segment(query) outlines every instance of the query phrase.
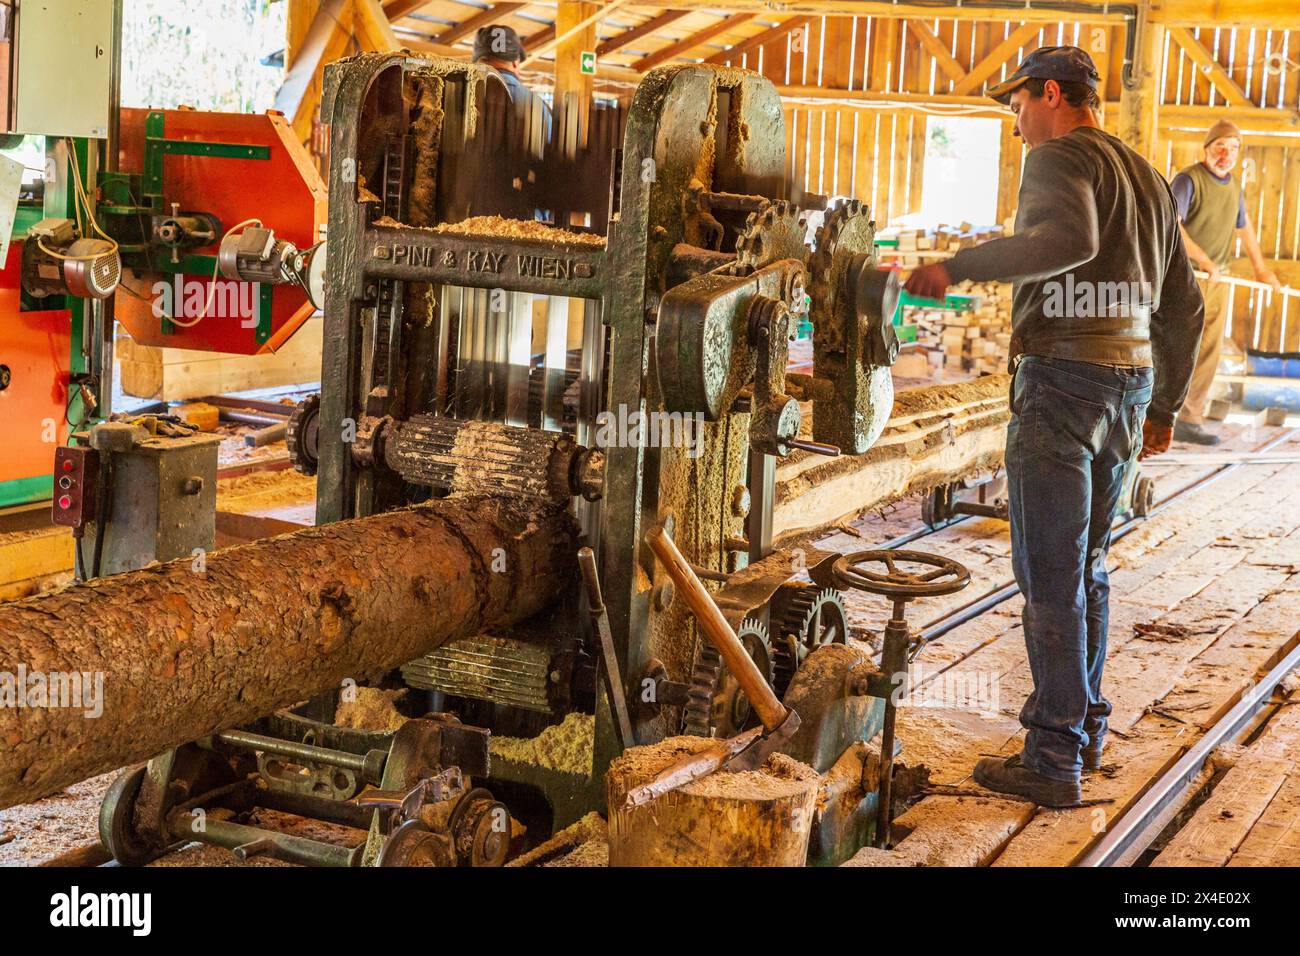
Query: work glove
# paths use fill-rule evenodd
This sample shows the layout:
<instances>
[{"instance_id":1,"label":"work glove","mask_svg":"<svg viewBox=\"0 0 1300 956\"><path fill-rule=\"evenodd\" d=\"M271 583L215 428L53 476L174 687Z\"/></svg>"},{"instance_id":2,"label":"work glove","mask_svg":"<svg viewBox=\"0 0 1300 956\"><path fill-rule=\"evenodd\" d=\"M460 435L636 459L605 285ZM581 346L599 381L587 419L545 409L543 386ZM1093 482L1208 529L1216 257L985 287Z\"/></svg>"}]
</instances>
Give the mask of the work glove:
<instances>
[{"instance_id":1,"label":"work glove","mask_svg":"<svg viewBox=\"0 0 1300 956\"><path fill-rule=\"evenodd\" d=\"M1172 443L1173 426L1159 425L1148 419L1143 422L1143 433L1142 448L1138 456L1139 460L1166 452Z\"/></svg>"}]
</instances>

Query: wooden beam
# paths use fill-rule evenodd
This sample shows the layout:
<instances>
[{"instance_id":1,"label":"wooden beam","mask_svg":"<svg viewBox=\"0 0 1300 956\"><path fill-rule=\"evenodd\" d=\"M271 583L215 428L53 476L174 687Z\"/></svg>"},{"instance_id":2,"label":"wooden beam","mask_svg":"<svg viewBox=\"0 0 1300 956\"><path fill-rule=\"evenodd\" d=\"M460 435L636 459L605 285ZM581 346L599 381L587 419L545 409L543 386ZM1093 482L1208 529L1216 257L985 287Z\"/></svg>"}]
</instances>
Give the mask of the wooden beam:
<instances>
[{"instance_id":1,"label":"wooden beam","mask_svg":"<svg viewBox=\"0 0 1300 956\"><path fill-rule=\"evenodd\" d=\"M1133 84L1122 89L1117 120L1117 135L1128 145L1147 159L1154 159L1159 120L1161 91L1161 65L1165 44L1165 27L1149 22L1143 14L1139 19L1136 45L1131 69Z\"/></svg>"},{"instance_id":2,"label":"wooden beam","mask_svg":"<svg viewBox=\"0 0 1300 956\"><path fill-rule=\"evenodd\" d=\"M597 8L581 21L567 26L562 32L528 51L522 65L526 65L538 59L573 37L577 36L630 1L631 0L610 0ZM558 22L555 29L559 30Z\"/></svg>"},{"instance_id":3,"label":"wooden beam","mask_svg":"<svg viewBox=\"0 0 1300 956\"><path fill-rule=\"evenodd\" d=\"M436 37L436 42L449 45L467 35L476 33L480 28L493 24L522 8L528 6L526 2L500 2L447 29Z\"/></svg>"},{"instance_id":4,"label":"wooden beam","mask_svg":"<svg viewBox=\"0 0 1300 956\"><path fill-rule=\"evenodd\" d=\"M1190 32L1187 28L1180 26L1169 26L1168 33L1175 43L1184 50L1214 87L1232 106L1249 108L1255 106L1238 85L1211 54Z\"/></svg>"},{"instance_id":5,"label":"wooden beam","mask_svg":"<svg viewBox=\"0 0 1300 956\"><path fill-rule=\"evenodd\" d=\"M934 59L940 70L955 83L961 83L966 77L966 71L951 54L948 48L925 22L917 19L910 19L905 22L909 32L915 35L925 49Z\"/></svg>"},{"instance_id":6,"label":"wooden beam","mask_svg":"<svg viewBox=\"0 0 1300 956\"><path fill-rule=\"evenodd\" d=\"M1126 15L1107 8L1107 0L1082 0L1094 9L1083 9L1078 12L1044 7L1022 6L1009 6L1004 10L980 6L936 6L903 1L895 3L884 0L783 0L778 4L768 0L673 0L672 7L704 11L751 12L757 15L772 15L776 6L781 14L805 14L843 17L870 16L877 19L900 18L932 19L937 16L946 19L969 21L1010 20L1054 25L1061 22L1124 22Z\"/></svg>"},{"instance_id":7,"label":"wooden beam","mask_svg":"<svg viewBox=\"0 0 1300 956\"><path fill-rule=\"evenodd\" d=\"M358 41L370 52L394 52L408 45L399 41L379 0L353 0L355 9L355 33Z\"/></svg>"},{"instance_id":8,"label":"wooden beam","mask_svg":"<svg viewBox=\"0 0 1300 956\"><path fill-rule=\"evenodd\" d=\"M394 22L413 13L430 4L430 0L384 0L383 11L390 23Z\"/></svg>"},{"instance_id":9,"label":"wooden beam","mask_svg":"<svg viewBox=\"0 0 1300 956\"><path fill-rule=\"evenodd\" d=\"M1042 23L1023 23L1004 40L992 49L987 56L972 68L960 82L955 83L952 92L957 95L969 94L980 90L988 79L1000 68L1023 46L1039 34L1042 28ZM1017 19L1021 12L1016 11Z\"/></svg>"},{"instance_id":10,"label":"wooden beam","mask_svg":"<svg viewBox=\"0 0 1300 956\"><path fill-rule=\"evenodd\" d=\"M662 63L690 52L714 37L754 19L757 13L739 13L724 18L705 28L645 57L633 64L633 69L643 73Z\"/></svg>"},{"instance_id":11,"label":"wooden beam","mask_svg":"<svg viewBox=\"0 0 1300 956\"><path fill-rule=\"evenodd\" d=\"M584 52L594 51L596 44L596 26L593 14L600 10L595 4L576 0L557 0L556 25L559 42L555 49L554 102L565 126L566 138L574 148L586 144L586 120L591 104L595 76L581 73L581 57Z\"/></svg>"},{"instance_id":12,"label":"wooden beam","mask_svg":"<svg viewBox=\"0 0 1300 956\"><path fill-rule=\"evenodd\" d=\"M765 30L734 45L706 59L705 63L720 64L735 60L750 50L763 46L811 22L813 18L809 16L796 16Z\"/></svg>"},{"instance_id":13,"label":"wooden beam","mask_svg":"<svg viewBox=\"0 0 1300 956\"><path fill-rule=\"evenodd\" d=\"M556 26L552 24L523 39L524 52L529 53L552 41L556 34Z\"/></svg>"},{"instance_id":14,"label":"wooden beam","mask_svg":"<svg viewBox=\"0 0 1300 956\"><path fill-rule=\"evenodd\" d=\"M324 0L305 35L292 65L288 67L285 79L276 95L275 108L289 118L301 141L306 142L311 136L312 124L319 99L319 78L324 65L343 56L351 42L354 11L353 0Z\"/></svg>"},{"instance_id":15,"label":"wooden beam","mask_svg":"<svg viewBox=\"0 0 1300 956\"><path fill-rule=\"evenodd\" d=\"M598 59L614 52L625 46L657 31L681 18L690 14L690 10L668 10L608 39L599 44L596 51Z\"/></svg>"}]
</instances>

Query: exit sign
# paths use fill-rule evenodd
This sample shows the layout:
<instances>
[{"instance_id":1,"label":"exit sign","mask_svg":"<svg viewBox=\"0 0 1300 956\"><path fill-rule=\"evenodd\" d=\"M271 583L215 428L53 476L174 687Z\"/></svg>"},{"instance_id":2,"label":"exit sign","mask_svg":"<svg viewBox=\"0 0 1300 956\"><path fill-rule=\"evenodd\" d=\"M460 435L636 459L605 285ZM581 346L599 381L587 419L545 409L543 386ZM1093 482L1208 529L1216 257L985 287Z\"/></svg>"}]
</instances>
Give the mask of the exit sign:
<instances>
[{"instance_id":1,"label":"exit sign","mask_svg":"<svg viewBox=\"0 0 1300 956\"><path fill-rule=\"evenodd\" d=\"M584 75L594 75L596 71L596 54L593 50L580 53L580 73Z\"/></svg>"}]
</instances>

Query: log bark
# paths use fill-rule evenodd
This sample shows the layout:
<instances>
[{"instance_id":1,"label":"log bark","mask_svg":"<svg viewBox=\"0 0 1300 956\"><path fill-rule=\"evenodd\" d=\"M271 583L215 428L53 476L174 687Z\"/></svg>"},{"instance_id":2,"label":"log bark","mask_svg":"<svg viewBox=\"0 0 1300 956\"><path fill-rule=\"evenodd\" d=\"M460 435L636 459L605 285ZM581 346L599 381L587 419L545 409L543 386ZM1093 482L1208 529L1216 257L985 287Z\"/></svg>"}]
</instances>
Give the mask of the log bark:
<instances>
[{"instance_id":1,"label":"log bark","mask_svg":"<svg viewBox=\"0 0 1300 956\"><path fill-rule=\"evenodd\" d=\"M842 521L910 495L925 492L939 485L1000 468L1004 461L1006 424L1009 420L1009 375L994 375L960 383L919 388L898 393L892 415L881 437L865 454L829 459L801 452L782 461L777 470L774 526L778 545L785 545Z\"/></svg>"},{"instance_id":2,"label":"log bark","mask_svg":"<svg viewBox=\"0 0 1300 956\"><path fill-rule=\"evenodd\" d=\"M203 567L184 559L0 607L0 808L31 801L76 782L204 736L245 723L352 680L369 680L452 639L523 620L573 588L576 577L575 529L568 514L543 515L487 498L441 500L411 509L323 526L212 553ZM102 715L87 716L85 693L75 706L32 706L32 675L76 674L102 675ZM18 687L20 667L28 679Z\"/></svg>"}]
</instances>

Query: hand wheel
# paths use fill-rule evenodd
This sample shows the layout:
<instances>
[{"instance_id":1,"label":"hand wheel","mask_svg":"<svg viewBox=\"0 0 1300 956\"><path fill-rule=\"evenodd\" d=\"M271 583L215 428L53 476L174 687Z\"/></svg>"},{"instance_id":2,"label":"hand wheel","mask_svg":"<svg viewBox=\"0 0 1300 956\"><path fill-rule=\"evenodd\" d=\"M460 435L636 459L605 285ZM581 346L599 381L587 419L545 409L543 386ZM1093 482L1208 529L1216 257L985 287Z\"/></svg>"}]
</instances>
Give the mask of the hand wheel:
<instances>
[{"instance_id":1,"label":"hand wheel","mask_svg":"<svg viewBox=\"0 0 1300 956\"><path fill-rule=\"evenodd\" d=\"M852 588L882 595L895 600L904 600L949 594L964 588L970 582L970 572L964 565L942 556L907 550L869 550L841 556L833 563L832 572L839 588ZM878 564L883 566L884 572L868 570L864 565ZM907 570L906 565L920 565L930 570Z\"/></svg>"}]
</instances>

